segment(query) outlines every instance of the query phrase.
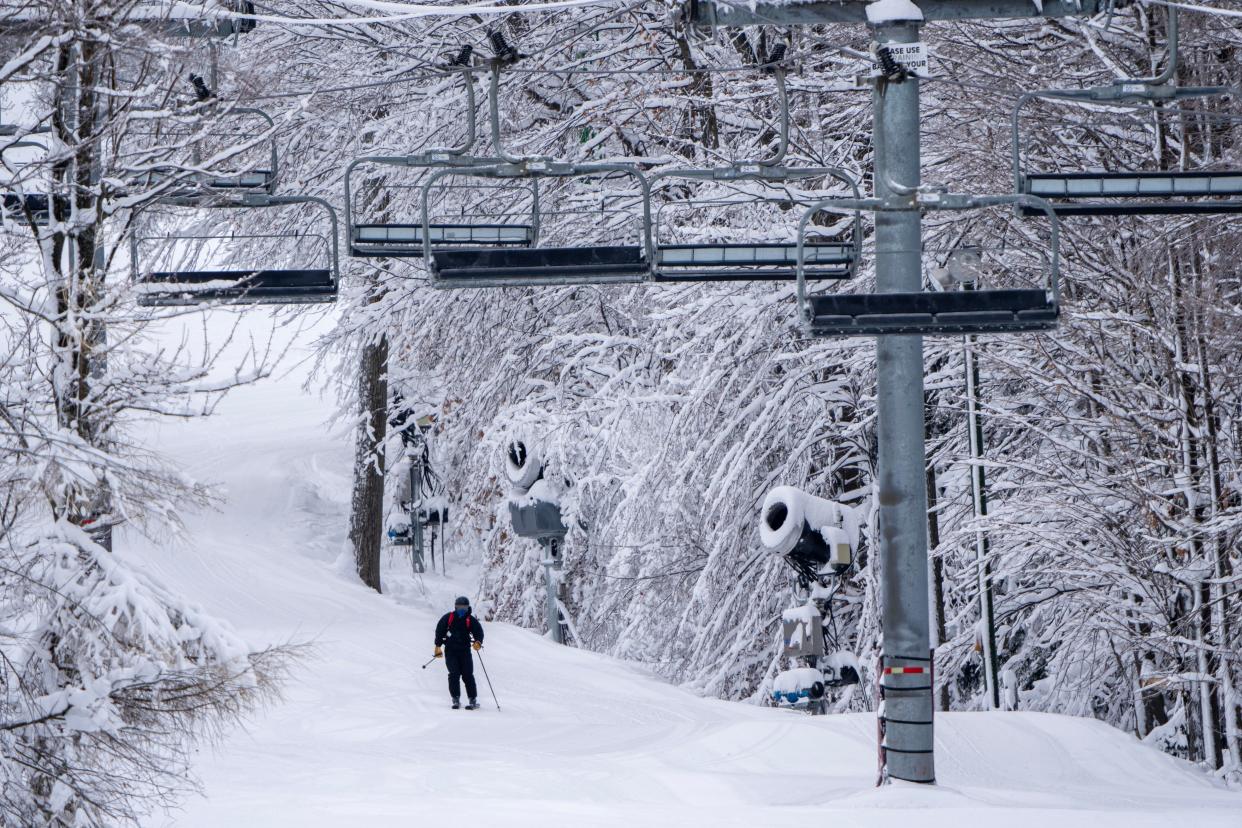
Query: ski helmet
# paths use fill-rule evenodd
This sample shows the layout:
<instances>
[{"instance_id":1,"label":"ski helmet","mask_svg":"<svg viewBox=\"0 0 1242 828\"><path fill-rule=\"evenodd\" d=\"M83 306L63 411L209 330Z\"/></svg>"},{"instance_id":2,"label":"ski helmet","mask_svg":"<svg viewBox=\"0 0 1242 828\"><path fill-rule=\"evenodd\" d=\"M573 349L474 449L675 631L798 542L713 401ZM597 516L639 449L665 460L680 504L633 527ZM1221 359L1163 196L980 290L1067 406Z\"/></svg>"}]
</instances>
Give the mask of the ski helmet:
<instances>
[{"instance_id":1,"label":"ski helmet","mask_svg":"<svg viewBox=\"0 0 1242 828\"><path fill-rule=\"evenodd\" d=\"M470 602L468 598L464 596L458 596L455 601L455 607L470 607Z\"/></svg>"}]
</instances>

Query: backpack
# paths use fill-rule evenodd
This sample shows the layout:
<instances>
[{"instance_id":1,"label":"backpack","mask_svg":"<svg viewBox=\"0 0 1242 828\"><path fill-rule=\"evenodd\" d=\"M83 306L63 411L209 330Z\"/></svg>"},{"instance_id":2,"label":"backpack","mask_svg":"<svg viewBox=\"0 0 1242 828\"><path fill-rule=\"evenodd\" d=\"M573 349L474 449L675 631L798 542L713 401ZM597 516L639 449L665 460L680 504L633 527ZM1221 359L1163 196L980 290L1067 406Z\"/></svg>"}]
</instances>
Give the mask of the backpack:
<instances>
[{"instance_id":1,"label":"backpack","mask_svg":"<svg viewBox=\"0 0 1242 828\"><path fill-rule=\"evenodd\" d=\"M450 611L446 616L446 638L451 638L452 632L452 623L454 614L454 611ZM467 638L472 637L471 624L472 615L468 614L465 618L466 622Z\"/></svg>"}]
</instances>

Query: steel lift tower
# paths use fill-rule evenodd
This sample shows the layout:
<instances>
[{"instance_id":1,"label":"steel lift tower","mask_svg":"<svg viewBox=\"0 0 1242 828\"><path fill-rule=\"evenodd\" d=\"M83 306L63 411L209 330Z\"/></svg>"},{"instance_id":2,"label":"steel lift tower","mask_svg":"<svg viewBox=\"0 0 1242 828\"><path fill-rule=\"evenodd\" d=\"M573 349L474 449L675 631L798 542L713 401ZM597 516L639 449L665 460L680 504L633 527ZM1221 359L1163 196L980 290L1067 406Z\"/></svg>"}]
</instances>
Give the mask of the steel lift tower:
<instances>
[{"instance_id":1,"label":"steel lift tower","mask_svg":"<svg viewBox=\"0 0 1242 828\"><path fill-rule=\"evenodd\" d=\"M922 332L910 333L917 325L894 331L877 330L877 348L879 545L883 636L881 667L880 750L881 779L934 783L933 690L928 597L928 547L926 514ZM920 31L926 23L980 19L1086 17L1106 10L1106 0L924 0L918 6L906 0L814 2L690 0L682 10L683 23L699 30L757 25L797 26L855 22L870 27L882 71L874 81L874 201L877 205L874 236L877 295L920 292L922 266L920 182L920 90L916 60L925 53L920 43ZM811 332L839 336L843 331L815 331Z\"/></svg>"}]
</instances>

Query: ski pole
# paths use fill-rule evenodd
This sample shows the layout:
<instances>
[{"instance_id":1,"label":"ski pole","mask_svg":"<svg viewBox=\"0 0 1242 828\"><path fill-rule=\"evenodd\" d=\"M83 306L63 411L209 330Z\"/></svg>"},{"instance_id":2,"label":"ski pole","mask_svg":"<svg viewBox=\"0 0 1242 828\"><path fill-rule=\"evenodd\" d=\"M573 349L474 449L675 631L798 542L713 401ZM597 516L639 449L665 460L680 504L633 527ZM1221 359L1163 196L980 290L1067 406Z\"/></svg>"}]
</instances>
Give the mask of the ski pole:
<instances>
[{"instance_id":1,"label":"ski pole","mask_svg":"<svg viewBox=\"0 0 1242 828\"><path fill-rule=\"evenodd\" d=\"M429 661L422 665L422 669L424 669L439 657L440 656L433 656L432 658L428 660Z\"/></svg>"},{"instance_id":2,"label":"ski pole","mask_svg":"<svg viewBox=\"0 0 1242 828\"><path fill-rule=\"evenodd\" d=\"M488 684L489 690L493 696L493 699L498 711L501 709L488 674L482 658L481 651L478 651L480 665L483 669L484 674Z\"/></svg>"}]
</instances>

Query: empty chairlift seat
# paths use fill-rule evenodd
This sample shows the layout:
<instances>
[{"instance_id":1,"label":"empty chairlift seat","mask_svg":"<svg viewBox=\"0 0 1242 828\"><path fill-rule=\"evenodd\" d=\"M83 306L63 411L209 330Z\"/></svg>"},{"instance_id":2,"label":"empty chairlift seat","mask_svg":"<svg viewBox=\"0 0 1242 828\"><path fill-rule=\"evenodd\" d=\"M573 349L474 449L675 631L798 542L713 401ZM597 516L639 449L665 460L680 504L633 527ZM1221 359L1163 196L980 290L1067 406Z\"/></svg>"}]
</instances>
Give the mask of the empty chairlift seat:
<instances>
[{"instance_id":1,"label":"empty chairlift seat","mask_svg":"<svg viewBox=\"0 0 1242 828\"><path fill-rule=\"evenodd\" d=\"M337 236L338 224L335 211L325 200L310 196L249 196L239 201L187 198L171 203L174 207L200 209L229 209L247 212L255 227L253 231L195 235L174 233L147 237L135 233L130 236L131 265L139 305L151 307L190 306L215 303L244 305L325 303L335 301L338 290L339 261ZM310 217L303 217L296 232L263 232L271 226L252 210L307 205L321 209L328 218L325 224L305 226ZM218 253L226 248L235 256L245 256L245 266L201 267L197 263ZM292 259L299 266L271 267L267 263ZM149 262L145 250L150 245L156 245L155 264Z\"/></svg>"},{"instance_id":2,"label":"empty chairlift seat","mask_svg":"<svg viewBox=\"0 0 1242 828\"><path fill-rule=\"evenodd\" d=\"M656 252L658 266L654 278L655 282L794 280L797 272L797 245L790 243L757 243L753 244L668 244L658 246ZM853 272L855 253L853 244L808 242L804 248L806 276L812 279L847 279Z\"/></svg>"},{"instance_id":3,"label":"empty chairlift seat","mask_svg":"<svg viewBox=\"0 0 1242 828\"><path fill-rule=\"evenodd\" d=\"M270 269L253 271L237 270L220 270L157 272L150 273L144 283L138 303L144 306L189 306L215 302L234 304L299 304L335 301L337 290L331 269L317 269Z\"/></svg>"},{"instance_id":4,"label":"empty chairlift seat","mask_svg":"<svg viewBox=\"0 0 1242 828\"><path fill-rule=\"evenodd\" d=\"M1058 306L1048 289L994 289L972 291L862 294L829 294L809 297L811 334L822 336L846 336L900 334L919 334L938 335L1008 333L1048 330L1057 327Z\"/></svg>"},{"instance_id":5,"label":"empty chairlift seat","mask_svg":"<svg viewBox=\"0 0 1242 828\"><path fill-rule=\"evenodd\" d=\"M1181 87L1173 83L1176 54L1176 26L1170 9L1171 61L1159 79L1119 79L1109 86L1066 90L1038 90L1020 95L1012 114L1012 160L1017 192L1046 199L1058 215L1133 215L1224 214L1242 212L1242 169L1232 168L1165 171L1136 169L1145 160L1140 156L1130 159L1130 166L1105 170L1088 169L1068 172L1059 171L1073 165L1071 154L1058 151L1055 160L1058 171L1032 170L1021 125L1023 107L1035 101L1060 104L1073 114L1056 127L1063 133L1073 136L1085 130L1106 135L1110 128L1151 131L1163 125L1171 130L1185 114L1183 107L1190 103L1192 119L1218 117L1201 103L1223 98L1233 99L1230 108L1236 108L1237 89L1221 86ZM1036 212L1027 205L1021 208L1026 215ZM1073 138L1057 146L1074 146ZM1193 148L1185 157L1195 158Z\"/></svg>"},{"instance_id":6,"label":"empty chairlift seat","mask_svg":"<svg viewBox=\"0 0 1242 828\"><path fill-rule=\"evenodd\" d=\"M536 285L630 283L643 281L649 270L649 264L640 246L621 245L550 248L472 248L456 250L438 249L432 252L430 267L438 287L484 287Z\"/></svg>"},{"instance_id":7,"label":"empty chairlift seat","mask_svg":"<svg viewBox=\"0 0 1242 828\"><path fill-rule=\"evenodd\" d=\"M661 220L661 215L687 209L708 213L707 226L720 225L721 212L735 211L747 224L762 220L762 207L767 207L775 224L791 206L807 206L812 203L827 204L824 198L796 189L808 187L806 182L833 179L848 187L856 199L859 195L856 180L845 170L828 167L787 167L779 163L784 154L783 147L775 158L760 162L740 162L721 168L670 169L652 178L652 186L667 180L690 182L665 191L669 194L651 222L655 262L652 277L653 282L730 282L796 280L798 271L798 241L780 238L779 230L761 241L672 243L663 240L666 231L676 232L674 226L697 227L704 223L697 215L680 222ZM803 243L803 264L805 277L812 280L847 279L854 274L858 247L861 242L861 216L856 210L848 236L816 225ZM787 118L787 108L782 105L782 119Z\"/></svg>"},{"instance_id":8,"label":"empty chairlift seat","mask_svg":"<svg viewBox=\"0 0 1242 828\"><path fill-rule=\"evenodd\" d=\"M379 223L364 223L351 225L350 255L358 257L422 258L425 252L424 237L428 237L433 248L529 247L533 239L533 227L528 224L429 224L425 234L423 224Z\"/></svg>"},{"instance_id":9,"label":"empty chairlift seat","mask_svg":"<svg viewBox=\"0 0 1242 828\"><path fill-rule=\"evenodd\" d=\"M1235 171L1113 172L1040 173L1026 174L1022 180L1023 192L1050 200L1059 215L1116 215L1225 213L1242 212L1242 170ZM1024 207L1024 212L1035 215L1038 211Z\"/></svg>"}]
</instances>

